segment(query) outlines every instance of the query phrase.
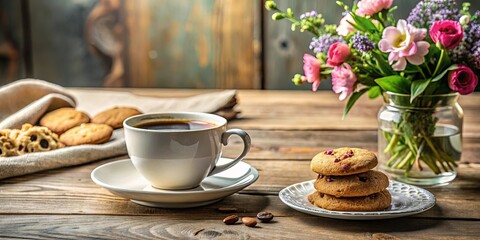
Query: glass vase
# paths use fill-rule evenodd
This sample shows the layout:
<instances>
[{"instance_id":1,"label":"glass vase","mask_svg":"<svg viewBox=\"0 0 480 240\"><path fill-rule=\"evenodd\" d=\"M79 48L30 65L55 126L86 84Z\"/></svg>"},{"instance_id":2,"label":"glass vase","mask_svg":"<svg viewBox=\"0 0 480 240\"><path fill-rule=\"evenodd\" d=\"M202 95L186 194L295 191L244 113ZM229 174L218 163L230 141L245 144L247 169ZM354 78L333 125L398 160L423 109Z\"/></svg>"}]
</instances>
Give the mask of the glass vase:
<instances>
[{"instance_id":1,"label":"glass vase","mask_svg":"<svg viewBox=\"0 0 480 240\"><path fill-rule=\"evenodd\" d=\"M385 103L379 112L378 117L379 126L378 133L378 147L379 167L392 178L407 183L426 186L444 185L454 180L457 174L456 170L461 157L462 149L462 137L463 111L458 102L458 93L424 96L419 96L411 102L410 95L386 92L384 96Z\"/></svg>"}]
</instances>

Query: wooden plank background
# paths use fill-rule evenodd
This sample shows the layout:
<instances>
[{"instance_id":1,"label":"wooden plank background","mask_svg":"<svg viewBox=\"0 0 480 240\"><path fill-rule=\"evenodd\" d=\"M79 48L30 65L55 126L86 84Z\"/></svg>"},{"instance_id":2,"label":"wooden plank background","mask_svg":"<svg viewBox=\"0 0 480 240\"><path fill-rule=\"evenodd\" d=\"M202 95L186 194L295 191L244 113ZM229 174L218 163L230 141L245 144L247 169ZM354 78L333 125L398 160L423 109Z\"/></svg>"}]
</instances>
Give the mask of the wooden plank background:
<instances>
[{"instance_id":1,"label":"wooden plank background","mask_svg":"<svg viewBox=\"0 0 480 240\"><path fill-rule=\"evenodd\" d=\"M22 20L21 13L21 1L9 1L1 0L0 3L0 85L3 85L21 77L24 76L24 70L23 45Z\"/></svg>"},{"instance_id":2,"label":"wooden plank background","mask_svg":"<svg viewBox=\"0 0 480 240\"><path fill-rule=\"evenodd\" d=\"M271 12L267 12L263 6L265 0L134 0L78 0L74 1L54 0L0 0L0 84L3 85L19 78L34 77L67 86L146 87L181 88L289 89L310 89L309 85L298 87L290 83L294 73L302 73L302 55L312 51L307 48L313 36L307 33L291 32L289 21L271 21ZM297 16L307 11L315 10L323 15L327 23L338 23L342 16L342 10L333 0L276 0L278 6L283 9L291 6ZM419 2L415 0L396 1L397 9L396 18L407 18L409 11ZM480 1L472 1L472 11L480 10ZM330 81L324 80L320 89L331 89ZM28 41L24 41L24 31L28 33ZM26 65L31 65L31 71L26 71ZM458 0L458 7L464 1ZM347 5L353 0L346 0Z\"/></svg>"},{"instance_id":3,"label":"wooden plank background","mask_svg":"<svg viewBox=\"0 0 480 240\"><path fill-rule=\"evenodd\" d=\"M260 55L260 34L255 28L259 26L258 14L260 6L257 1L211 0L188 1L154 0L149 1L125 1L125 14L127 21L129 41L128 49L131 85L141 87L159 86L173 88L187 87L192 88L260 88L260 73L259 69Z\"/></svg>"}]
</instances>

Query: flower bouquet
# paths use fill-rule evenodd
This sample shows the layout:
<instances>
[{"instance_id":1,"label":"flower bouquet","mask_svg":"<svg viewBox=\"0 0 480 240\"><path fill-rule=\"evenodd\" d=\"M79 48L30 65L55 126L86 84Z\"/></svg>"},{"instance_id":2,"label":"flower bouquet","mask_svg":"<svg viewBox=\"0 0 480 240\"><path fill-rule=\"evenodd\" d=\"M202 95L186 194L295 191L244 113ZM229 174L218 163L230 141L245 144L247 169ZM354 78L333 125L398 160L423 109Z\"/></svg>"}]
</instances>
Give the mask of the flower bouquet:
<instances>
[{"instance_id":1,"label":"flower bouquet","mask_svg":"<svg viewBox=\"0 0 480 240\"><path fill-rule=\"evenodd\" d=\"M448 179L441 179L435 182L412 181L421 184L434 184L451 181L456 175L455 169L461 153L461 141L463 113L457 102L458 95L464 95L472 93L478 83L478 74L480 70L480 10L473 14L469 12L470 4L466 1L459 10L454 0L424 0L419 2L407 19L395 19L392 14L397 8L392 6L394 0L359 0L350 7L337 0L337 4L345 10L342 18L338 24L326 24L322 15L314 11L302 14L299 18L295 17L291 9L280 10L274 1L265 1L266 10L274 11L271 19L278 20L285 19L291 21L293 31L309 32L314 35L309 47L314 54L304 54L303 59L303 74L296 74L292 80L295 84L311 83L313 91L317 90L322 80L331 79L334 93L339 94L339 100L348 99L342 116L345 117L358 99L365 93L372 99L383 96L386 103L379 113L379 157L387 171L407 178L433 178L450 174Z\"/></svg>"}]
</instances>

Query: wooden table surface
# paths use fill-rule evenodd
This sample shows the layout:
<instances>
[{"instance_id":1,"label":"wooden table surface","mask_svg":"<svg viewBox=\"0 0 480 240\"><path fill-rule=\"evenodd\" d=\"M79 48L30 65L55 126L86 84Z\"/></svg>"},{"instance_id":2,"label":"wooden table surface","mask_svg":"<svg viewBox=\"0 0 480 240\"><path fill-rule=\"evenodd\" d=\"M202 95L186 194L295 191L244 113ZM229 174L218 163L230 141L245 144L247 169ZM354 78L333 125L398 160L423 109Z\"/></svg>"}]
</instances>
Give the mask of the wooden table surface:
<instances>
[{"instance_id":1,"label":"wooden table surface","mask_svg":"<svg viewBox=\"0 0 480 240\"><path fill-rule=\"evenodd\" d=\"M402 239L478 239L480 235L480 159L477 154L480 144L480 94L461 97L460 102L465 111L463 155L457 179L447 186L428 188L437 198L436 206L421 214L397 219L364 221L337 220L304 214L290 208L280 201L277 193L286 186L315 178L315 174L309 170L309 161L316 153L325 149L343 146L360 147L376 151L377 135L376 114L381 103L380 99L373 101L363 97L345 120L341 120L342 104L332 92L270 91L241 90L238 94L240 118L229 123L229 128L238 127L247 130L252 139L252 148L245 160L259 171L260 177L253 185L216 203L207 206L188 209L165 209L145 207L114 195L93 183L89 176L93 169L105 163L124 158L125 156L95 162L79 166L46 171L30 175L0 180L0 238L28 238L49 239L53 238L136 239L302 239L374 239L377 233L386 233ZM250 228L240 224L229 226L223 224L222 219L229 214L218 210L225 207L237 208L239 216L254 216L261 211L270 211L275 215L274 222ZM203 93L207 90L182 90L130 89L136 94L163 97L182 97ZM231 144L223 153L228 157L235 157L242 147L240 140L232 139Z\"/></svg>"}]
</instances>

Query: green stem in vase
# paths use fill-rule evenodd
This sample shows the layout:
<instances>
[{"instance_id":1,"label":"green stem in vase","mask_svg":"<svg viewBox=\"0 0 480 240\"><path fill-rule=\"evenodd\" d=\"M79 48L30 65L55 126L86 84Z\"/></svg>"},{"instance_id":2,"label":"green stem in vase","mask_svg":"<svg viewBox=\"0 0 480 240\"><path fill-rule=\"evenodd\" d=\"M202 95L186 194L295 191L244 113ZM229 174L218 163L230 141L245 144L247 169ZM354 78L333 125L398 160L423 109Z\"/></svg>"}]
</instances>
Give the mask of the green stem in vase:
<instances>
[{"instance_id":1,"label":"green stem in vase","mask_svg":"<svg viewBox=\"0 0 480 240\"><path fill-rule=\"evenodd\" d=\"M398 135L394 133L391 135L393 135L389 141L389 143L385 149L384 150L385 155L386 153L391 152L392 149L394 148L398 141L399 135Z\"/></svg>"},{"instance_id":2,"label":"green stem in vase","mask_svg":"<svg viewBox=\"0 0 480 240\"><path fill-rule=\"evenodd\" d=\"M405 166L409 161L409 160L412 156L412 152L410 151L411 152L407 152L409 153L405 156L397 167L399 169L403 169Z\"/></svg>"},{"instance_id":3,"label":"green stem in vase","mask_svg":"<svg viewBox=\"0 0 480 240\"><path fill-rule=\"evenodd\" d=\"M436 174L440 174L441 172L437 165L435 164L434 160L432 160L428 154L424 156L423 157L423 162L426 163L429 168Z\"/></svg>"},{"instance_id":4,"label":"green stem in vase","mask_svg":"<svg viewBox=\"0 0 480 240\"><path fill-rule=\"evenodd\" d=\"M397 158L400 153L400 151L396 152L390 157L390 158L387 162L386 164L388 167L392 167L393 164Z\"/></svg>"}]
</instances>

